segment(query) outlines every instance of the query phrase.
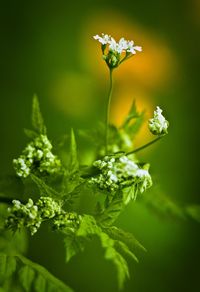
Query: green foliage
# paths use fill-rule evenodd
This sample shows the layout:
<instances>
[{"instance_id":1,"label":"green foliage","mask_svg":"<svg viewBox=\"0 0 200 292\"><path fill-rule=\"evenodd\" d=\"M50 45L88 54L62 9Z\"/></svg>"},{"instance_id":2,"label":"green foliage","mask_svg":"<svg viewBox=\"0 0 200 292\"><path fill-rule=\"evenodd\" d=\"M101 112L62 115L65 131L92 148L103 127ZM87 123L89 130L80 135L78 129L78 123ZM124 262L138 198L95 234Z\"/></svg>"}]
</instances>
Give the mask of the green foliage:
<instances>
[{"instance_id":1,"label":"green foliage","mask_svg":"<svg viewBox=\"0 0 200 292\"><path fill-rule=\"evenodd\" d=\"M127 134L132 138L136 135L140 128L143 123L144 119L144 112L139 113L137 110L136 104L135 100L134 100L131 107L129 112L122 125L121 128L124 129Z\"/></svg>"},{"instance_id":2,"label":"green foliage","mask_svg":"<svg viewBox=\"0 0 200 292\"><path fill-rule=\"evenodd\" d=\"M34 131L29 129L24 128L24 134L30 139L34 139L38 136L37 132Z\"/></svg>"},{"instance_id":3,"label":"green foliage","mask_svg":"<svg viewBox=\"0 0 200 292\"><path fill-rule=\"evenodd\" d=\"M131 251L139 250L146 251L146 250L143 246L134 236L134 235L119 228L115 226L110 226L112 227L103 227L103 229L110 237L114 239L122 242L128 246Z\"/></svg>"},{"instance_id":4,"label":"green foliage","mask_svg":"<svg viewBox=\"0 0 200 292\"><path fill-rule=\"evenodd\" d=\"M78 171L79 167L79 164L77 154L77 147L74 133L73 129L71 129L71 133L70 150L70 161L69 170L71 174L72 174Z\"/></svg>"},{"instance_id":5,"label":"green foliage","mask_svg":"<svg viewBox=\"0 0 200 292\"><path fill-rule=\"evenodd\" d=\"M44 124L44 122L40 109L38 98L35 94L33 98L32 111L32 125L35 131L39 134L47 135L46 134L46 128ZM27 135L27 130L26 133ZM29 133L30 135L30 132Z\"/></svg>"},{"instance_id":6,"label":"green foliage","mask_svg":"<svg viewBox=\"0 0 200 292\"><path fill-rule=\"evenodd\" d=\"M117 272L118 285L121 290L125 281L129 276L127 260L131 259L138 263L138 258L135 253L146 250L138 240L131 234L113 225L130 201L136 199L138 193L142 194L152 183L148 164L140 163L134 155L128 156L133 150L133 139L141 127L144 117L144 112L138 112L134 101L128 115L120 127L108 124L108 144L105 148L105 127L101 122L94 130L78 131L81 136L88 139L95 148L91 156L96 161L91 161L90 165L83 166L79 164L75 134L71 128L71 134L67 136L68 147L65 151L64 159L57 158L51 151L53 146L46 135L46 131L37 96L33 96L32 119L33 130L24 129L26 136L32 140L27 146L20 157L13 160L17 175L22 179L15 176L10 176L0 180L0 203L13 204L8 217L5 205L0 204L0 291L8 292L13 291L54 292L62 292L72 291L69 287L49 273L46 269L23 256L27 249L27 236L24 227L29 228L33 234L37 231L41 222L46 221L50 223L52 228L63 235L66 249L66 262L83 250L89 241L97 237L104 251L104 258L112 262ZM183 219L189 216L200 222L200 206L195 205L183 207L176 204L159 189L155 189L140 197L140 202L146 205L158 213ZM23 227L21 231L13 234L5 228L5 221L11 229L16 231ZM37 203L33 203L33 198L38 198ZM22 202L27 202L27 197L31 198L26 205ZM104 151L108 148L108 154Z\"/></svg>"},{"instance_id":7,"label":"green foliage","mask_svg":"<svg viewBox=\"0 0 200 292\"><path fill-rule=\"evenodd\" d=\"M0 287L4 285L8 279L11 286L14 282L17 286L21 287L27 292L31 291L36 292L54 292L52 291L59 292L72 292L72 289L56 278L51 274L43 267L29 260L25 257L21 255L15 255L9 256L2 252L0 255ZM5 290L5 292L8 292L12 290Z\"/></svg>"},{"instance_id":8,"label":"green foliage","mask_svg":"<svg viewBox=\"0 0 200 292\"><path fill-rule=\"evenodd\" d=\"M85 245L87 241L92 239L93 237L97 237L100 241L102 247L105 251L104 255L105 259L111 261L114 265L117 271L118 281L119 288L122 289L125 279L129 277L128 265L124 257L130 257L136 261L139 261L133 252L133 246L138 246L143 249L142 247L134 237L129 234L122 231L115 227L107 228L99 226L93 216L88 215L84 215L81 222L79 227L74 234L72 233L66 233L65 235L66 255L67 253L66 260L68 261L75 255L79 252L83 250Z\"/></svg>"},{"instance_id":9,"label":"green foliage","mask_svg":"<svg viewBox=\"0 0 200 292\"><path fill-rule=\"evenodd\" d=\"M66 260L67 262L74 256L80 252L82 252L84 250L85 244L85 239L81 238L77 238L76 234L73 233L75 232L67 232L65 238L64 237L64 242L66 249Z\"/></svg>"},{"instance_id":10,"label":"green foliage","mask_svg":"<svg viewBox=\"0 0 200 292\"><path fill-rule=\"evenodd\" d=\"M15 272L16 268L16 261L15 257L11 256L7 256L6 254L0 254L0 284L3 284L4 281L11 277L14 272Z\"/></svg>"},{"instance_id":11,"label":"green foliage","mask_svg":"<svg viewBox=\"0 0 200 292\"><path fill-rule=\"evenodd\" d=\"M109 226L113 224L116 220L124 208L123 197L122 192L120 191L118 191L110 201L108 199L105 201L104 208L100 209L98 213L97 214L97 219L100 224L104 226Z\"/></svg>"},{"instance_id":12,"label":"green foliage","mask_svg":"<svg viewBox=\"0 0 200 292\"><path fill-rule=\"evenodd\" d=\"M33 174L30 175L33 182L37 185L39 192L41 196L47 196L51 197L56 198L60 197L60 193L59 193L54 189L46 184L44 180L43 180L37 176Z\"/></svg>"}]
</instances>

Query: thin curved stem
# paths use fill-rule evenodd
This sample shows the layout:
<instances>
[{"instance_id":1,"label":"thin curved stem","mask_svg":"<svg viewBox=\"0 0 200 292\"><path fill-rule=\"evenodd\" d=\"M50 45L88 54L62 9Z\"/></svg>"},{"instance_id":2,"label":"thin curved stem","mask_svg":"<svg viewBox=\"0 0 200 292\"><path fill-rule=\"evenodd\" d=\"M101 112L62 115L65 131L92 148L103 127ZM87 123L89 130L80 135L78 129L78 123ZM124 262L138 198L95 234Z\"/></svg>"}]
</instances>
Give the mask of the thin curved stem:
<instances>
[{"instance_id":1,"label":"thin curved stem","mask_svg":"<svg viewBox=\"0 0 200 292\"><path fill-rule=\"evenodd\" d=\"M140 147L135 149L136 150L129 151L131 152L126 153L126 156L133 154L142 150L153 144L162 138L160 135L159 137L158 137L155 139Z\"/></svg>"},{"instance_id":2,"label":"thin curved stem","mask_svg":"<svg viewBox=\"0 0 200 292\"><path fill-rule=\"evenodd\" d=\"M105 134L105 151L107 155L108 152L108 146L109 130L110 113L111 98L112 96L113 81L112 74L113 70L111 67L110 71L109 80L110 85L109 83L108 99L107 102L106 117Z\"/></svg>"}]
</instances>

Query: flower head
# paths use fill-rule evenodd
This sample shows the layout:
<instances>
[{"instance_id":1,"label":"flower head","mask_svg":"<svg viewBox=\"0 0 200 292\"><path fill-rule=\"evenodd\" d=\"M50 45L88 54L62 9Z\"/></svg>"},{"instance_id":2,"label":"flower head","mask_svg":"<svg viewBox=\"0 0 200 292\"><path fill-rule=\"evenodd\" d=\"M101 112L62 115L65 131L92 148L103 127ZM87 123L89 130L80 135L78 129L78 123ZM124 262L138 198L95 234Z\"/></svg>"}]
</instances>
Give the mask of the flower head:
<instances>
[{"instance_id":1,"label":"flower head","mask_svg":"<svg viewBox=\"0 0 200 292\"><path fill-rule=\"evenodd\" d=\"M110 68L114 68L118 67L121 62L126 60L126 59L132 55L136 54L136 51L142 51L142 48L139 46L135 46L133 41L126 40L126 39L122 37L118 42L112 37L109 35L101 33L103 34L101 36L97 35L94 36L94 39L99 41L100 42L102 46L103 58L106 62L109 67Z\"/></svg>"},{"instance_id":2,"label":"flower head","mask_svg":"<svg viewBox=\"0 0 200 292\"><path fill-rule=\"evenodd\" d=\"M35 205L31 198L29 199L27 204L23 204L19 201L18 200L14 200L12 201L13 205L12 207L8 209L9 213L9 215L7 219L6 220L6 226L12 230L15 231L20 229L23 227L25 227L29 229L32 236L36 233L40 226L43 221L49 219L53 219L61 215L62 211L60 203L54 200L50 197L40 197L40 198L36 203Z\"/></svg>"},{"instance_id":3,"label":"flower head","mask_svg":"<svg viewBox=\"0 0 200 292\"><path fill-rule=\"evenodd\" d=\"M167 128L168 130L169 123L162 114L162 110L157 106L156 110L154 112L154 117L151 119L149 119L149 128L152 134L162 136L162 135L166 135L168 133Z\"/></svg>"},{"instance_id":4,"label":"flower head","mask_svg":"<svg viewBox=\"0 0 200 292\"><path fill-rule=\"evenodd\" d=\"M93 37L94 39L99 41L102 45L106 45L107 44L111 41L111 37L109 35L105 34L102 33L102 36L96 35Z\"/></svg>"},{"instance_id":5,"label":"flower head","mask_svg":"<svg viewBox=\"0 0 200 292\"><path fill-rule=\"evenodd\" d=\"M14 159L13 162L14 167L18 176L26 178L33 170L37 170L42 173L43 172L49 173L50 174L55 173L59 171L61 167L61 163L59 159L51 152L52 148L52 145L48 139L49 138L45 135L40 135L27 145L25 149L23 150L22 154L18 159Z\"/></svg>"},{"instance_id":6,"label":"flower head","mask_svg":"<svg viewBox=\"0 0 200 292\"><path fill-rule=\"evenodd\" d=\"M100 170L100 173L96 176L90 179L89 183L97 185L100 189L108 191L112 193L118 190L123 189L129 187L134 187L134 194L133 198L135 199L138 192L142 193L148 188L152 185L151 177L148 171L149 165L144 165L142 168L138 166L138 164L131 160L126 156L114 157L106 156L103 160L99 160L95 161L93 165Z\"/></svg>"}]
</instances>

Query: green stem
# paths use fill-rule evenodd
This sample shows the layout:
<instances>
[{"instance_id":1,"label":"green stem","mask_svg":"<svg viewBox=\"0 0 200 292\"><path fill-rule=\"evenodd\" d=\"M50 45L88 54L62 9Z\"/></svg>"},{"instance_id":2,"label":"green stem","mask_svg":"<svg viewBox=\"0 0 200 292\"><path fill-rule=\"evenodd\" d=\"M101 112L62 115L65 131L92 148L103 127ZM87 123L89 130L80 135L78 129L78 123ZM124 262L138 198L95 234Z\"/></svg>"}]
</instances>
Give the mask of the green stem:
<instances>
[{"instance_id":1,"label":"green stem","mask_svg":"<svg viewBox=\"0 0 200 292\"><path fill-rule=\"evenodd\" d=\"M134 150L127 153L126 156L133 154L142 150L153 144L162 138L161 137L160 135L158 138L157 136L157 138L142 146L138 148L137 148Z\"/></svg>"},{"instance_id":2,"label":"green stem","mask_svg":"<svg viewBox=\"0 0 200 292\"><path fill-rule=\"evenodd\" d=\"M112 96L113 80L112 75L113 69L111 68L110 67L109 84L110 82L109 87L108 95L107 106L106 118L105 133L105 154L109 153L108 152L108 146L109 130L110 113L111 98Z\"/></svg>"}]
</instances>

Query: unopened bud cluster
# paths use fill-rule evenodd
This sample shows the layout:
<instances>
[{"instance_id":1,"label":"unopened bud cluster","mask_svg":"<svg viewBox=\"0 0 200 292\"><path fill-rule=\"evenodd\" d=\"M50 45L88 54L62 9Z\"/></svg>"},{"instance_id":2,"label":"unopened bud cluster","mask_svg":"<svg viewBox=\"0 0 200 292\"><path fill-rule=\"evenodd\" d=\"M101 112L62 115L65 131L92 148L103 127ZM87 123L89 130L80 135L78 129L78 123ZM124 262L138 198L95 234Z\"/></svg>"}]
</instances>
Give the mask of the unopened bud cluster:
<instances>
[{"instance_id":1,"label":"unopened bud cluster","mask_svg":"<svg viewBox=\"0 0 200 292\"><path fill-rule=\"evenodd\" d=\"M27 204L23 204L17 200L13 200L13 206L10 208L8 208L9 215L6 221L6 227L14 231L21 229L23 226L29 229L33 236L38 230L42 222L46 220L52 219L53 228L57 230L58 229L62 229L67 228L74 232L80 224L81 217L75 213L68 213L63 210L61 204L50 197L41 197L35 205L31 198L29 199Z\"/></svg>"},{"instance_id":2,"label":"unopened bud cluster","mask_svg":"<svg viewBox=\"0 0 200 292\"><path fill-rule=\"evenodd\" d=\"M18 159L14 159L13 162L14 167L18 176L26 178L32 171L37 170L40 172L45 172L50 174L55 173L59 171L61 167L61 163L59 159L51 152L52 148L52 145L48 139L49 138L45 135L40 135L33 141L29 143L25 149L23 150L22 154Z\"/></svg>"},{"instance_id":3,"label":"unopened bud cluster","mask_svg":"<svg viewBox=\"0 0 200 292\"><path fill-rule=\"evenodd\" d=\"M148 170L149 165L145 165L141 168L133 161L126 156L116 157L111 157L107 156L102 160L95 161L93 165L100 170L100 174L90 179L88 183L96 184L101 189L106 190L110 192L114 192L118 190L118 189L122 189L131 186L135 186L135 191L142 193L148 188L152 185L152 180Z\"/></svg>"},{"instance_id":4,"label":"unopened bud cluster","mask_svg":"<svg viewBox=\"0 0 200 292\"><path fill-rule=\"evenodd\" d=\"M64 212L58 216L54 220L54 228L59 230L60 229L70 230L71 232L75 232L79 226L81 222L82 217L76 213L72 212L68 213Z\"/></svg>"},{"instance_id":5,"label":"unopened bud cluster","mask_svg":"<svg viewBox=\"0 0 200 292\"><path fill-rule=\"evenodd\" d=\"M152 134L160 136L166 135L168 133L167 128L168 130L169 123L162 114L162 110L157 106L156 110L154 112L154 116L153 118L149 120L149 130L150 130Z\"/></svg>"},{"instance_id":6,"label":"unopened bud cluster","mask_svg":"<svg viewBox=\"0 0 200 292\"><path fill-rule=\"evenodd\" d=\"M21 229L23 226L27 227L30 231L32 235L36 233L40 226L42 222L42 219L39 213L38 206L33 204L33 200L29 199L27 204L23 205L20 201L16 200L13 200L13 206L10 208L8 208L9 213L10 213L6 221L6 226L14 231Z\"/></svg>"},{"instance_id":7,"label":"unopened bud cluster","mask_svg":"<svg viewBox=\"0 0 200 292\"><path fill-rule=\"evenodd\" d=\"M101 33L103 34L101 36L97 35L94 36L94 39L99 41L101 44L103 54L103 58L107 64L109 68L114 68L118 67L122 60L124 61L124 60L132 55L136 54L136 51L142 51L142 48L139 46L135 46L133 41L125 40L127 39L121 38L118 43L114 38L109 35Z\"/></svg>"}]
</instances>

